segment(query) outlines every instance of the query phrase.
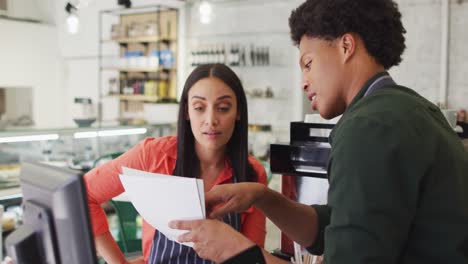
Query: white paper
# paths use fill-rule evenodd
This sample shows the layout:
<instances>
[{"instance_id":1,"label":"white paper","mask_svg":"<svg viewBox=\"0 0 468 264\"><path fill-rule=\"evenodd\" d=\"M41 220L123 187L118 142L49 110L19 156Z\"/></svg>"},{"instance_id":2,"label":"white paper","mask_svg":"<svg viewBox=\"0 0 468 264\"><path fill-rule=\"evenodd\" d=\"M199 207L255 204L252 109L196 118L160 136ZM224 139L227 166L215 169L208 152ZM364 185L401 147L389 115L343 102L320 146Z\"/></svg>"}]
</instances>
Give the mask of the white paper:
<instances>
[{"instance_id":1,"label":"white paper","mask_svg":"<svg viewBox=\"0 0 468 264\"><path fill-rule=\"evenodd\" d=\"M172 220L188 220L205 219L205 211L204 190L203 181L199 179L182 177L153 173L122 167L123 173L119 175L127 196L133 204L140 215L151 225L169 239L175 241L178 236L188 231L182 230L177 230L169 228L168 223ZM193 243L183 243L184 245L193 246Z\"/></svg>"}]
</instances>

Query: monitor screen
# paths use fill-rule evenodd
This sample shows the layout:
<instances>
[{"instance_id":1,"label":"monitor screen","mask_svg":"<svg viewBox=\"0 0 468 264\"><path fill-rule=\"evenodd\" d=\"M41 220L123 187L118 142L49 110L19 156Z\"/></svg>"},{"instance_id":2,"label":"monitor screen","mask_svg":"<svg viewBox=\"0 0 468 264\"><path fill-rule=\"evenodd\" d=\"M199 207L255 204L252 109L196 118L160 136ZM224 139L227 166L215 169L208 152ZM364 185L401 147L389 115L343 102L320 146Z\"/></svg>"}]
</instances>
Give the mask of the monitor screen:
<instances>
[{"instance_id":1,"label":"monitor screen","mask_svg":"<svg viewBox=\"0 0 468 264\"><path fill-rule=\"evenodd\" d=\"M24 210L23 223L20 227L7 237L6 244L8 255L17 263L46 263L51 264L66 263L70 264L97 263L95 247L90 225L86 191L81 172L38 163L22 163L20 177L23 199L22 205Z\"/></svg>"}]
</instances>

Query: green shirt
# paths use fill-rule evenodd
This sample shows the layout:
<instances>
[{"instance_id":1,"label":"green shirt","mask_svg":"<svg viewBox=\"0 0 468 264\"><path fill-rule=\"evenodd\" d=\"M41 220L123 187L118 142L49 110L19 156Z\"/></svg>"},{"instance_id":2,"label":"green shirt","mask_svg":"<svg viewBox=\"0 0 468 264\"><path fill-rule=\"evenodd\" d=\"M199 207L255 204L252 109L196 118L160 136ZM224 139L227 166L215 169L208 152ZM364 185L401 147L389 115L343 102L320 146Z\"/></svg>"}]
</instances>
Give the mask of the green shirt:
<instances>
[{"instance_id":1,"label":"green shirt","mask_svg":"<svg viewBox=\"0 0 468 264\"><path fill-rule=\"evenodd\" d=\"M370 84L385 73L381 73L369 80L352 102L330 135L332 150L328 171L330 187L328 194L328 206L315 206L319 217L319 233L317 241L308 251L320 255L324 249L325 262L329 264L405 263L468 263L458 248L468 236L468 155L457 136L437 107L410 89L400 86L383 87L363 97Z\"/></svg>"}]
</instances>

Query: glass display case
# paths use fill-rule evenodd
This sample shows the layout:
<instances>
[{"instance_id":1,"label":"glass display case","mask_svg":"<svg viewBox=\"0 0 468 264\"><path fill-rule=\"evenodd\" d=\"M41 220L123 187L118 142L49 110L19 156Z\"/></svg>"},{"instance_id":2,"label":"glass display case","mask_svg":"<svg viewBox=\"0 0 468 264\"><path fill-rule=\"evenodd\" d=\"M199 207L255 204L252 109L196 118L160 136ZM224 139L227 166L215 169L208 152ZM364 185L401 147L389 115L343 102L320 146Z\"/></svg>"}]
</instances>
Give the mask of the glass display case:
<instances>
[{"instance_id":1,"label":"glass display case","mask_svg":"<svg viewBox=\"0 0 468 264\"><path fill-rule=\"evenodd\" d=\"M19 184L18 179L20 164L23 161L40 161L81 170L86 171L92 168L94 160L101 156L111 153L124 152L146 137L159 137L169 135L175 135L175 124L160 124L156 125L130 126L91 127L83 128L18 129L0 131L0 202L12 198L19 194Z\"/></svg>"}]
</instances>

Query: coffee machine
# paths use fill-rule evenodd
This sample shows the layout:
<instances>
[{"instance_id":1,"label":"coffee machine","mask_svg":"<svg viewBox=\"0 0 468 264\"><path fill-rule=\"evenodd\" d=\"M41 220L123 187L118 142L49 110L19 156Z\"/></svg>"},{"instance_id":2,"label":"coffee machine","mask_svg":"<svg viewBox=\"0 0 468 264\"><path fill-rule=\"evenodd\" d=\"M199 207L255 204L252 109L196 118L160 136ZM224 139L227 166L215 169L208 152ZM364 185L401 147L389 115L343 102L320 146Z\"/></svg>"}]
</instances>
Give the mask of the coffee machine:
<instances>
[{"instance_id":1,"label":"coffee machine","mask_svg":"<svg viewBox=\"0 0 468 264\"><path fill-rule=\"evenodd\" d=\"M272 173L281 174L282 187L281 188L282 194L291 199L307 205L316 204L326 204L328 188L327 170L328 162L331 151L331 147L328 141L328 137L334 126L334 123L298 122L292 122L290 125L290 142L283 144L270 144L270 165ZM281 237L281 253L290 255L294 254L293 242L286 236L282 232Z\"/></svg>"}]
</instances>

